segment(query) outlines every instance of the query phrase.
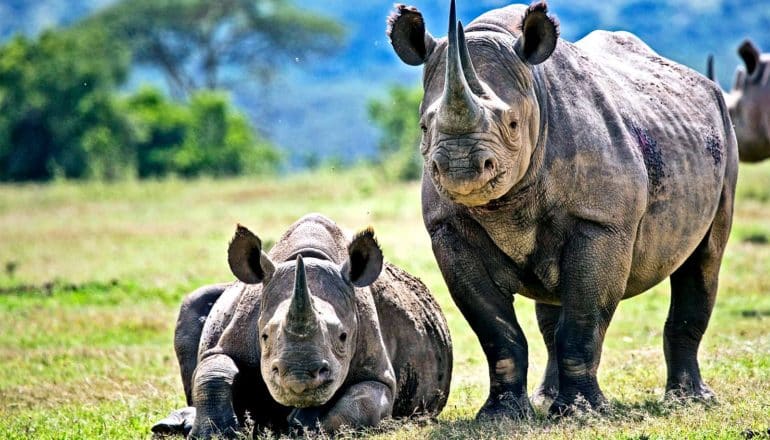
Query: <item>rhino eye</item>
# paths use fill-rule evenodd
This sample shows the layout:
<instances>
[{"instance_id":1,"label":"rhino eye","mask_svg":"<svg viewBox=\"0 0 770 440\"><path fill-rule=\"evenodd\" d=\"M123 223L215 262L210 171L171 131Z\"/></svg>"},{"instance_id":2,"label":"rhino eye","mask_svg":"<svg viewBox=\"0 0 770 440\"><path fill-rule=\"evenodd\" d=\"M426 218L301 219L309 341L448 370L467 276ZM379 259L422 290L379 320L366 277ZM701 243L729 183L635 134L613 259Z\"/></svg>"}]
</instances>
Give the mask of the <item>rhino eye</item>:
<instances>
[{"instance_id":1,"label":"rhino eye","mask_svg":"<svg viewBox=\"0 0 770 440\"><path fill-rule=\"evenodd\" d=\"M264 332L261 336L263 342L267 342L268 338L268 335L265 333Z\"/></svg>"},{"instance_id":2,"label":"rhino eye","mask_svg":"<svg viewBox=\"0 0 770 440\"><path fill-rule=\"evenodd\" d=\"M517 129L518 125L518 121L514 120L513 120L509 123L509 127L514 130Z\"/></svg>"},{"instance_id":3,"label":"rhino eye","mask_svg":"<svg viewBox=\"0 0 770 440\"><path fill-rule=\"evenodd\" d=\"M421 124L420 127L422 132L425 133L426 133L428 129L426 125L425 124Z\"/></svg>"},{"instance_id":4,"label":"rhino eye","mask_svg":"<svg viewBox=\"0 0 770 440\"><path fill-rule=\"evenodd\" d=\"M346 332L342 332L339 337L339 338L341 342L345 342L347 338L347 334Z\"/></svg>"}]
</instances>

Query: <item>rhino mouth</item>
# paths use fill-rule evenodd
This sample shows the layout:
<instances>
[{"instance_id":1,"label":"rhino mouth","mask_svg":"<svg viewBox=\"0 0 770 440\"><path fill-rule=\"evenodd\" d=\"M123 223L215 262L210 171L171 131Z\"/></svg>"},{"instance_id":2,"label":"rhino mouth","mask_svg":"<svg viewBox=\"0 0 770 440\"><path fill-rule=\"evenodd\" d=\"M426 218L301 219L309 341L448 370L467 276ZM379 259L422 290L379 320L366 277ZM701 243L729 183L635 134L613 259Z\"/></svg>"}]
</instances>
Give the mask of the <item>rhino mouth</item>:
<instances>
[{"instance_id":1,"label":"rhino mouth","mask_svg":"<svg viewBox=\"0 0 770 440\"><path fill-rule=\"evenodd\" d=\"M312 390L308 390L298 393L283 387L277 385L278 391L273 397L280 403L286 406L298 408L304 408L320 406L328 402L334 394L335 390L333 386L333 381L328 382L320 385Z\"/></svg>"},{"instance_id":2,"label":"rhino mouth","mask_svg":"<svg viewBox=\"0 0 770 440\"><path fill-rule=\"evenodd\" d=\"M476 207L485 205L498 198L502 197L507 190L504 186L507 171L503 170L488 178L488 180L472 185L441 176L434 176L433 182L437 190L443 195L452 201L459 204L470 207Z\"/></svg>"}]
</instances>

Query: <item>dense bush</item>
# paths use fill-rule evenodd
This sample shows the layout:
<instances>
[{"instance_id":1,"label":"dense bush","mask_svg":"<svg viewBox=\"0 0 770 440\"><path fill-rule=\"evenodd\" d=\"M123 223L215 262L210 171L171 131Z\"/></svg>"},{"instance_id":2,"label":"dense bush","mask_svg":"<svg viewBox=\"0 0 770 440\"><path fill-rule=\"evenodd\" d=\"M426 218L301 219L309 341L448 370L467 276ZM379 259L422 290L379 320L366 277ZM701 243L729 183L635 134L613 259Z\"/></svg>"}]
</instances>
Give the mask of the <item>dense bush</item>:
<instances>
[{"instance_id":1,"label":"dense bush","mask_svg":"<svg viewBox=\"0 0 770 440\"><path fill-rule=\"evenodd\" d=\"M45 33L35 40L22 37L14 38L0 48L0 180L46 180L58 176L72 178L95 177L117 177L126 173L131 155L128 127L113 102L111 92L125 77L129 62L128 55L117 46L108 44L97 31L85 33Z\"/></svg>"},{"instance_id":2,"label":"dense bush","mask_svg":"<svg viewBox=\"0 0 770 440\"><path fill-rule=\"evenodd\" d=\"M175 174L185 176L211 175L216 176L267 172L275 169L281 161L277 151L253 131L244 115L233 108L226 94L209 91L194 92L187 103L171 102L157 90L143 89L127 97L117 97L116 90L125 78L130 64L130 55L124 47L110 43L98 30L46 32L37 39L15 37L0 48L0 181L50 180L55 177L113 179L134 175L142 177Z\"/></svg>"},{"instance_id":3,"label":"dense bush","mask_svg":"<svg viewBox=\"0 0 770 440\"><path fill-rule=\"evenodd\" d=\"M243 114L233 108L226 94L220 92L200 91L192 93L189 104L183 105L169 101L156 89L144 88L124 101L124 105L135 135L137 162L137 171L140 177L159 176L174 174L190 177L202 175L221 176L243 174L266 173L273 171L278 167L281 157L274 147L256 135Z\"/></svg>"},{"instance_id":4,"label":"dense bush","mask_svg":"<svg viewBox=\"0 0 770 440\"><path fill-rule=\"evenodd\" d=\"M369 103L369 115L381 131L381 138L378 144L378 160L388 177L399 180L415 180L421 177L423 162L419 152L419 147L421 136L418 111L422 96L422 91L420 87L410 88L399 86L395 86L390 89L387 97L380 100L374 100Z\"/></svg>"}]
</instances>

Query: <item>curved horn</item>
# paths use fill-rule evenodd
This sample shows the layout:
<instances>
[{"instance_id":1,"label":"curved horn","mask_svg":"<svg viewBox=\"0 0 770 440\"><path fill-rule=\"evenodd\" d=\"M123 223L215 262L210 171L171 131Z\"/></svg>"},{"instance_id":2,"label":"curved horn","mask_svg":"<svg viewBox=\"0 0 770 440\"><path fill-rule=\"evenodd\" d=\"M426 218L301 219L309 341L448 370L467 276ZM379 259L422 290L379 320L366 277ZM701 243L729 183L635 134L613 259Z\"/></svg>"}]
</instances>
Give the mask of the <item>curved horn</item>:
<instances>
[{"instance_id":1,"label":"curved horn","mask_svg":"<svg viewBox=\"0 0 770 440\"><path fill-rule=\"evenodd\" d=\"M473 65L467 45L465 37L464 29L461 22L458 22L458 41L460 58L464 76L473 93L477 95L482 95L485 93L481 82L478 77Z\"/></svg>"},{"instance_id":2,"label":"curved horn","mask_svg":"<svg viewBox=\"0 0 770 440\"><path fill-rule=\"evenodd\" d=\"M440 117L443 123L455 130L472 130L480 117L481 111L471 91L463 70L458 39L458 23L456 19L455 1L451 0L450 10L446 66L445 80Z\"/></svg>"},{"instance_id":3,"label":"curved horn","mask_svg":"<svg viewBox=\"0 0 770 440\"><path fill-rule=\"evenodd\" d=\"M317 322L312 304L312 300L310 294L307 284L305 267L302 257L298 256L296 262L295 280L294 289L290 305L286 317L286 329L290 332L297 335L306 335L317 327Z\"/></svg>"}]
</instances>

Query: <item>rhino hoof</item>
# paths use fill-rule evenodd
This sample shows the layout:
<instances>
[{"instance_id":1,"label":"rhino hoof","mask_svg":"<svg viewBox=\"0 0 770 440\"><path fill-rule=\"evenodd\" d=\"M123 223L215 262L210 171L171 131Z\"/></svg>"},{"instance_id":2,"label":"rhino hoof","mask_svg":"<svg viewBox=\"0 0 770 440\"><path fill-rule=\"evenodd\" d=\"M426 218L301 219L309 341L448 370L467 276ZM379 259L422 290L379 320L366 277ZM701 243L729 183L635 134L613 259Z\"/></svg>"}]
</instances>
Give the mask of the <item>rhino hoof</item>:
<instances>
[{"instance_id":1,"label":"rhino hoof","mask_svg":"<svg viewBox=\"0 0 770 440\"><path fill-rule=\"evenodd\" d=\"M187 407L182 409L174 411L165 418L153 425L151 429L153 434L163 436L178 435L187 436L191 430L195 419L196 411L195 407Z\"/></svg>"},{"instance_id":2,"label":"rhino hoof","mask_svg":"<svg viewBox=\"0 0 770 440\"><path fill-rule=\"evenodd\" d=\"M717 399L715 394L706 384L701 382L700 384L695 385L672 387L667 390L664 397L665 400L673 402L686 402L693 401L705 403L717 403Z\"/></svg>"},{"instance_id":3,"label":"rhino hoof","mask_svg":"<svg viewBox=\"0 0 770 440\"><path fill-rule=\"evenodd\" d=\"M576 413L604 413L610 409L609 403L601 393L598 393L588 399L580 393L572 401L562 397L557 397L553 402L549 408L549 415L554 418L566 416L570 416Z\"/></svg>"},{"instance_id":4,"label":"rhino hoof","mask_svg":"<svg viewBox=\"0 0 770 440\"><path fill-rule=\"evenodd\" d=\"M476 420L482 421L485 420L493 420L503 418L518 420L528 420L533 417L534 411L526 395L516 396L510 393L505 393L501 395L489 397L476 416Z\"/></svg>"},{"instance_id":5,"label":"rhino hoof","mask_svg":"<svg viewBox=\"0 0 770 440\"><path fill-rule=\"evenodd\" d=\"M303 409L295 408L287 418L290 429L295 430L300 433L304 431L312 432L320 430L320 420L321 412L319 408L305 408Z\"/></svg>"},{"instance_id":6,"label":"rhino hoof","mask_svg":"<svg viewBox=\"0 0 770 440\"><path fill-rule=\"evenodd\" d=\"M546 388L541 385L534 392L531 397L532 404L536 407L543 409L547 409L554 401L558 395L558 389L551 387Z\"/></svg>"}]
</instances>

